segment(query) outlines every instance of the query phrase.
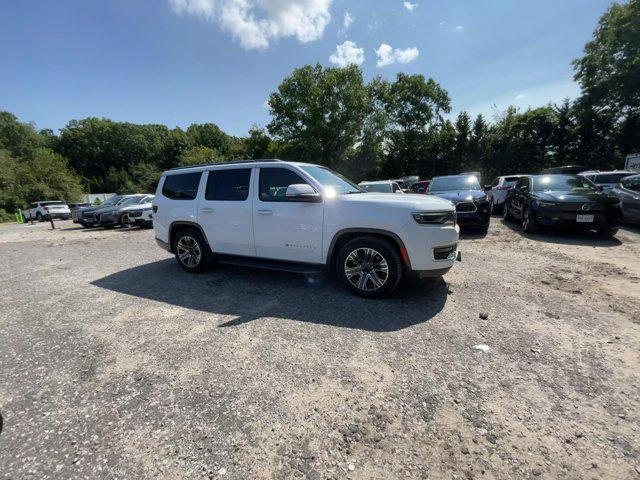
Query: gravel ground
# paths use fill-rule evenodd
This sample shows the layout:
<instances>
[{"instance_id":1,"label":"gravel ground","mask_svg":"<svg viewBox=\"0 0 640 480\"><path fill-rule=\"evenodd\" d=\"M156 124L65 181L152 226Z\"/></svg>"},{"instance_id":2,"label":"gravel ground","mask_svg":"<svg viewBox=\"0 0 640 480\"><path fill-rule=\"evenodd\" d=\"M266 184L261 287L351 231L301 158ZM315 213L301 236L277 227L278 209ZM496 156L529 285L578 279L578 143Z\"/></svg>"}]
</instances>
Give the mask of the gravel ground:
<instances>
[{"instance_id":1,"label":"gravel ground","mask_svg":"<svg viewBox=\"0 0 640 480\"><path fill-rule=\"evenodd\" d=\"M4 418L0 438L0 478L349 478L640 478L640 231L622 229L615 240L602 240L590 234L528 235L494 217L488 236L462 238L463 261L442 279L407 285L388 299L370 300L355 298L329 280L226 266L202 275L184 274L169 255L154 244L152 230L84 230L66 221L53 232L48 224L0 226L0 409ZM478 344L490 346L488 353L472 348Z\"/></svg>"}]
</instances>

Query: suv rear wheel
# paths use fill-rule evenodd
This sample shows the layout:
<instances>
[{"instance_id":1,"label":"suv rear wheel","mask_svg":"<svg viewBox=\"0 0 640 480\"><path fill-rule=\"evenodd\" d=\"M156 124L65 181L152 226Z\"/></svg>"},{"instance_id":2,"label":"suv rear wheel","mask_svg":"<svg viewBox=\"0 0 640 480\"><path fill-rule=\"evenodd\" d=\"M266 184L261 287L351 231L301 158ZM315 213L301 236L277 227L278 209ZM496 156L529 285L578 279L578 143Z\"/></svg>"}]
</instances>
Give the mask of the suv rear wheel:
<instances>
[{"instance_id":1,"label":"suv rear wheel","mask_svg":"<svg viewBox=\"0 0 640 480\"><path fill-rule=\"evenodd\" d=\"M202 235L198 230L192 228L188 228L180 231L176 236L174 242L174 250L176 258L180 266L188 272L197 273L205 271L211 265L211 255Z\"/></svg>"},{"instance_id":2,"label":"suv rear wheel","mask_svg":"<svg viewBox=\"0 0 640 480\"><path fill-rule=\"evenodd\" d=\"M373 237L360 237L347 242L339 251L336 262L336 271L342 283L351 291L362 297L375 297L393 291L400 282L402 275L402 263L400 255L390 242Z\"/></svg>"}]
</instances>

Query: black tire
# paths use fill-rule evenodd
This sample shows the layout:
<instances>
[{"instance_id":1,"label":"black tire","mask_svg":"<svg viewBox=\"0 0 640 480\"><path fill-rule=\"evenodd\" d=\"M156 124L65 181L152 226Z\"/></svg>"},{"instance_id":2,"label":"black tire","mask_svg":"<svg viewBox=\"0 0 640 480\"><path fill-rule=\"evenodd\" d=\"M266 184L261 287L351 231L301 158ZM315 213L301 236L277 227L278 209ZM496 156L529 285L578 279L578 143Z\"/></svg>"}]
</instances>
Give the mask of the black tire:
<instances>
[{"instance_id":1,"label":"black tire","mask_svg":"<svg viewBox=\"0 0 640 480\"><path fill-rule=\"evenodd\" d=\"M336 259L336 274L347 289L359 296L369 298L380 296L393 291L401 281L403 272L402 260L399 252L389 241L375 237L364 236L356 238L346 243L340 250ZM348 276L347 268L357 269L353 275Z\"/></svg>"},{"instance_id":2,"label":"black tire","mask_svg":"<svg viewBox=\"0 0 640 480\"><path fill-rule=\"evenodd\" d=\"M43 222L44 220L44 219L43 215L39 212L37 212L36 217L37 221L39 222Z\"/></svg>"},{"instance_id":3,"label":"black tire","mask_svg":"<svg viewBox=\"0 0 640 480\"><path fill-rule=\"evenodd\" d=\"M487 224L478 228L478 233L482 235L486 235L488 233L489 227L489 223L487 223Z\"/></svg>"},{"instance_id":4,"label":"black tire","mask_svg":"<svg viewBox=\"0 0 640 480\"><path fill-rule=\"evenodd\" d=\"M89 228L89 225L87 223L79 221L78 223L84 228Z\"/></svg>"},{"instance_id":5,"label":"black tire","mask_svg":"<svg viewBox=\"0 0 640 480\"><path fill-rule=\"evenodd\" d=\"M121 215L118 222L121 227L126 228L133 226L133 225L129 220L129 218L127 214L126 213L122 215Z\"/></svg>"},{"instance_id":6,"label":"black tire","mask_svg":"<svg viewBox=\"0 0 640 480\"><path fill-rule=\"evenodd\" d=\"M205 271L212 265L212 255L208 246L202 235L197 229L191 228L186 228L178 232L173 241L173 249L178 264L186 271L192 273L200 273ZM185 254L188 249L188 255Z\"/></svg>"},{"instance_id":7,"label":"black tire","mask_svg":"<svg viewBox=\"0 0 640 480\"><path fill-rule=\"evenodd\" d=\"M514 218L511 214L509 210L508 205L505 200L505 202L503 205L503 220L509 222L514 220Z\"/></svg>"},{"instance_id":8,"label":"black tire","mask_svg":"<svg viewBox=\"0 0 640 480\"><path fill-rule=\"evenodd\" d=\"M535 212L529 207L525 207L523 214L522 227L524 232L528 234L535 234L538 230L538 223Z\"/></svg>"},{"instance_id":9,"label":"black tire","mask_svg":"<svg viewBox=\"0 0 640 480\"><path fill-rule=\"evenodd\" d=\"M614 227L600 227L596 229L597 234L600 236L608 238L612 238L617 234L619 229Z\"/></svg>"}]
</instances>

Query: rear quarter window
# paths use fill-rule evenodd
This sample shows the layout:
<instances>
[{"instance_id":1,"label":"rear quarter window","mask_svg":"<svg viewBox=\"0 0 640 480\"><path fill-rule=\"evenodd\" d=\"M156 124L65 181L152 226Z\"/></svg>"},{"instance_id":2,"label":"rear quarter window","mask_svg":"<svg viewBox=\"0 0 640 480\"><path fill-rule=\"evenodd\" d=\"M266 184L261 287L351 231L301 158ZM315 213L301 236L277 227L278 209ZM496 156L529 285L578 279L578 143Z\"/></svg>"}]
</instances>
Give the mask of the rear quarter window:
<instances>
[{"instance_id":1,"label":"rear quarter window","mask_svg":"<svg viewBox=\"0 0 640 480\"><path fill-rule=\"evenodd\" d=\"M190 172L192 173L187 173L168 175L165 178L162 191L163 196L176 200L192 200L196 198L202 172Z\"/></svg>"}]
</instances>

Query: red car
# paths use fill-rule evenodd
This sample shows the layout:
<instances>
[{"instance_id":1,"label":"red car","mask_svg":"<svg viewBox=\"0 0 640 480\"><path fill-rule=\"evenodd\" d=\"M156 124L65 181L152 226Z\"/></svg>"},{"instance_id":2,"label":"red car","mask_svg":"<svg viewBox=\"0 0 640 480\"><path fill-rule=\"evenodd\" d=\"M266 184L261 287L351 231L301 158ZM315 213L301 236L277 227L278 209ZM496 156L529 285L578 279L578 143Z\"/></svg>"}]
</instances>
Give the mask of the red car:
<instances>
[{"instance_id":1,"label":"red car","mask_svg":"<svg viewBox=\"0 0 640 480\"><path fill-rule=\"evenodd\" d=\"M430 180L423 180L415 183L411 186L411 191L412 193L425 194L430 183Z\"/></svg>"}]
</instances>

